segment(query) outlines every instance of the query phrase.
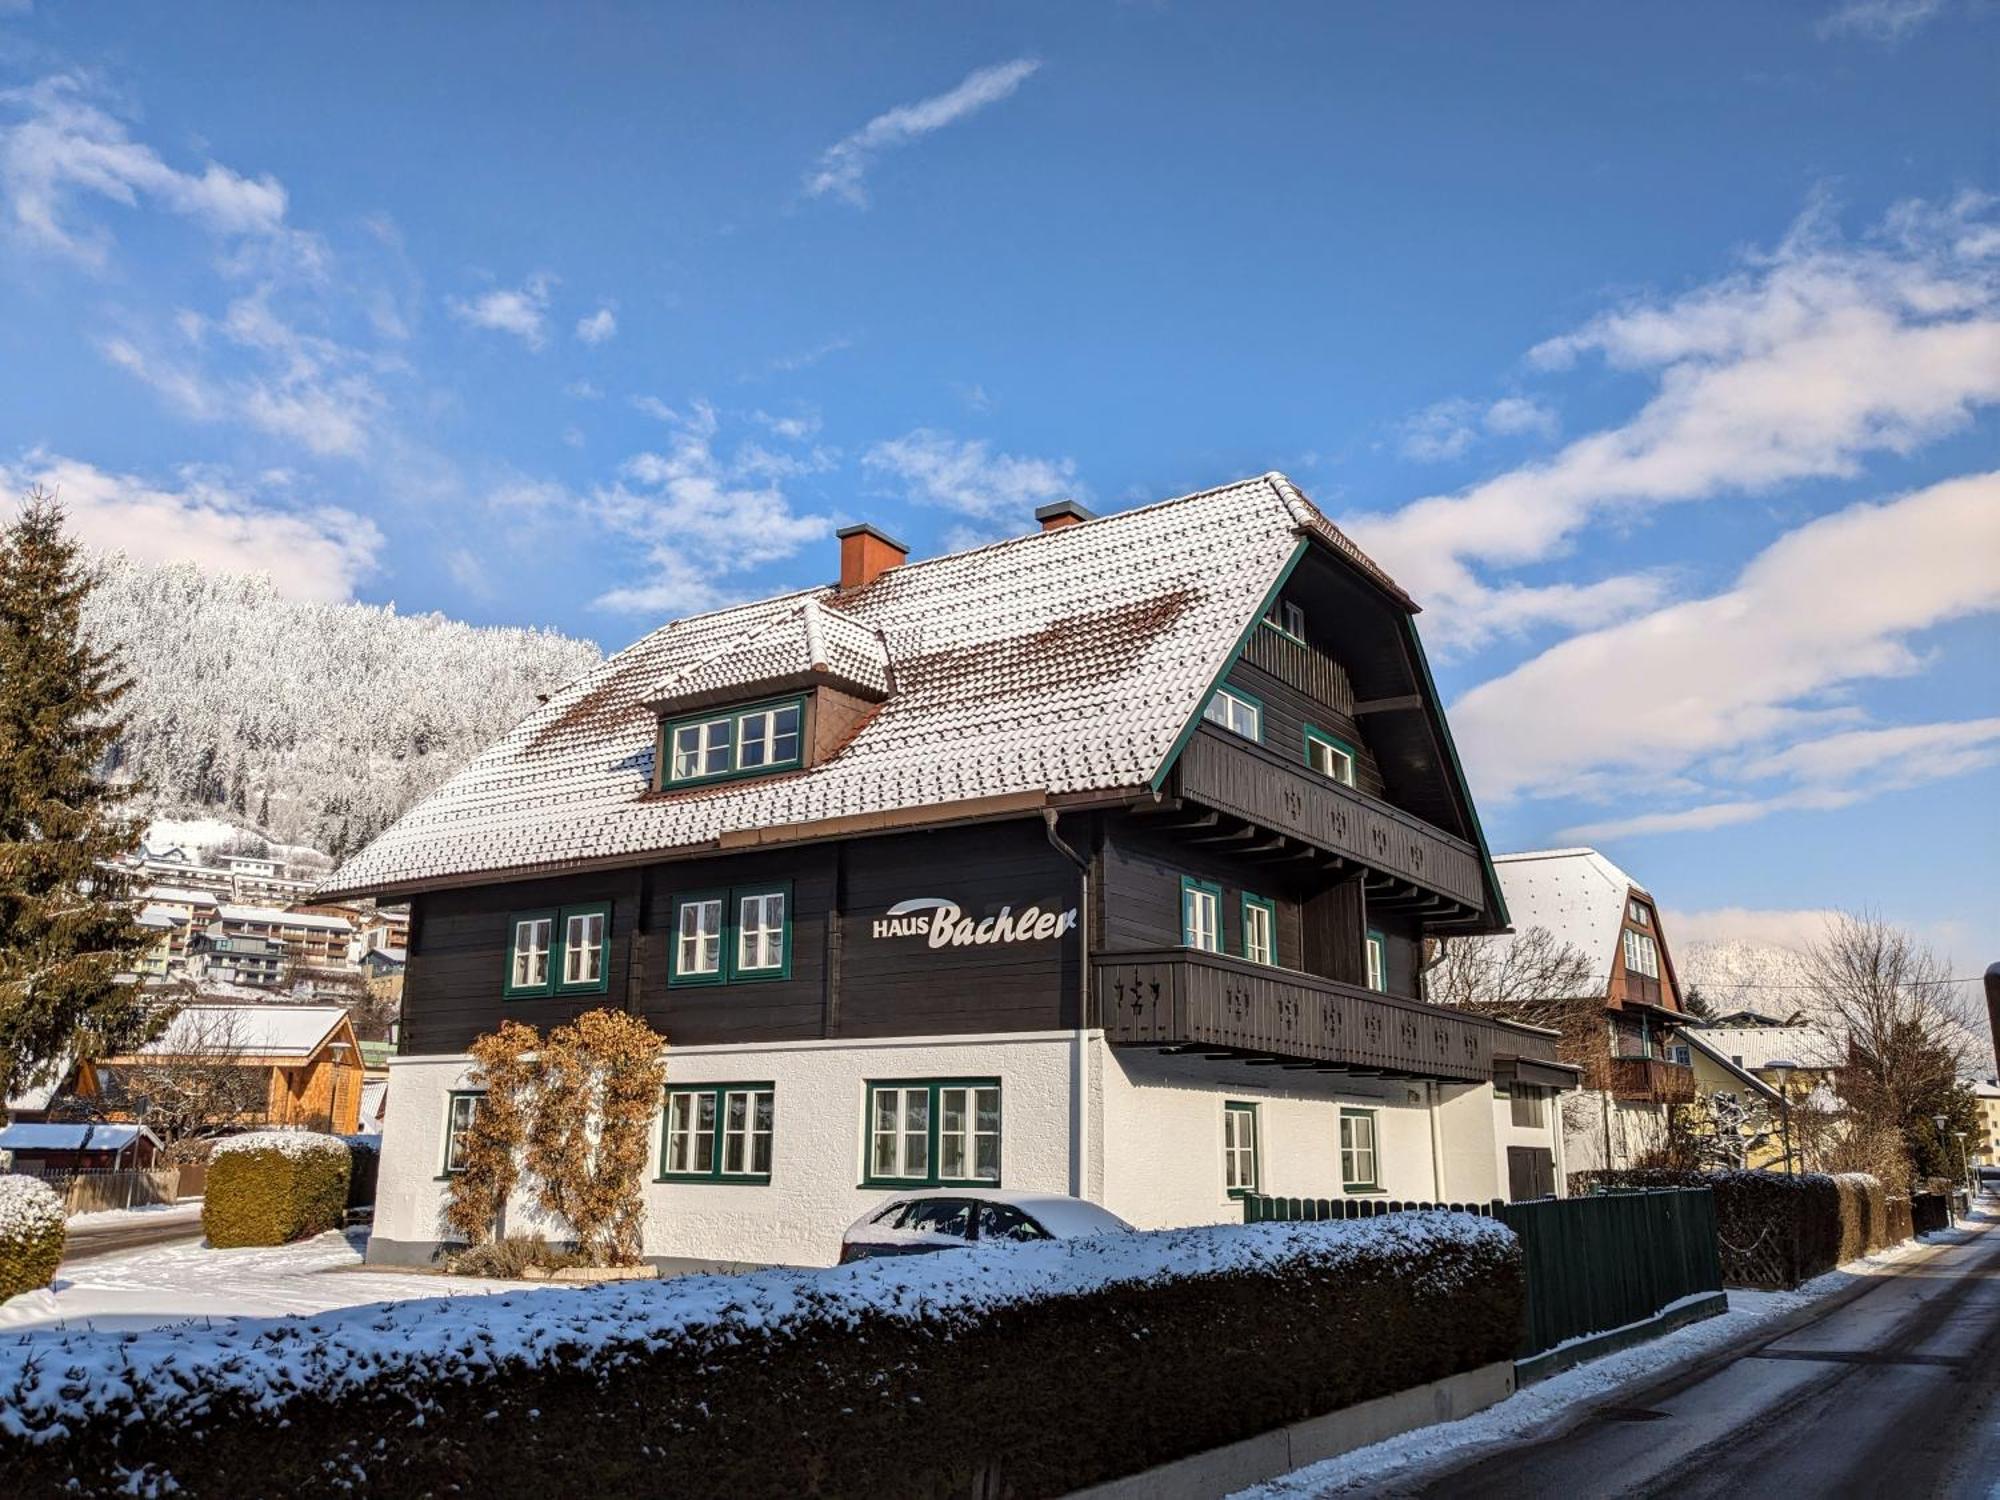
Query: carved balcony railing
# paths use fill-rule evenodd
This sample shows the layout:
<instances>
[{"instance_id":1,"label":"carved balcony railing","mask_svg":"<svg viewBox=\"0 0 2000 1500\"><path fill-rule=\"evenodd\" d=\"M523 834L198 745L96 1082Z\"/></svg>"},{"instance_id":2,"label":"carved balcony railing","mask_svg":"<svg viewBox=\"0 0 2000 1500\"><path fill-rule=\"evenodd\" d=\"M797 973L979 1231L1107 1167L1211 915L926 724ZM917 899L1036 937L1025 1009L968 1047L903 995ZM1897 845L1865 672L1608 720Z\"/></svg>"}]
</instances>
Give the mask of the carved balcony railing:
<instances>
[{"instance_id":1,"label":"carved balcony railing","mask_svg":"<svg viewBox=\"0 0 2000 1500\"><path fill-rule=\"evenodd\" d=\"M1479 858L1473 846L1422 820L1343 785L1257 745L1239 741L1219 730L1205 727L1191 737L1175 767L1169 791L1184 799L1293 837L1447 897L1475 912L1484 909L1485 897Z\"/></svg>"},{"instance_id":2,"label":"carved balcony railing","mask_svg":"<svg viewBox=\"0 0 2000 1500\"><path fill-rule=\"evenodd\" d=\"M1495 1075L1495 1057L1556 1063L1556 1037L1472 1012L1439 1007L1306 974L1192 948L1097 954L1092 960L1099 1022L1113 1044L1203 1047L1410 1076L1463 1081L1490 1081Z\"/></svg>"}]
</instances>

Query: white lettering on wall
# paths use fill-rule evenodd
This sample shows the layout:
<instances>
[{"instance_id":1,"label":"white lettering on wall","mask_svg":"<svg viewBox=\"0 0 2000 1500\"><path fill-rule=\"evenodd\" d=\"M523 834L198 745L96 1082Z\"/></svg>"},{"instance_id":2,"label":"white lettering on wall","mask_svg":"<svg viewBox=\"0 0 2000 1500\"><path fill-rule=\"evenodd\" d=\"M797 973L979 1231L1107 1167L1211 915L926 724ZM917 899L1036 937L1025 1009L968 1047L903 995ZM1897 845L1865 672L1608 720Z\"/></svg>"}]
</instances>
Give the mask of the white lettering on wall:
<instances>
[{"instance_id":1,"label":"white lettering on wall","mask_svg":"<svg viewBox=\"0 0 2000 1500\"><path fill-rule=\"evenodd\" d=\"M872 936L879 938L925 936L928 947L976 946L1029 941L1044 941L1062 936L1076 927L1076 908L1060 912L1029 905L1017 915L1010 906L1003 906L997 915L975 918L966 916L955 902L939 898L913 898L891 906L885 916L872 922Z\"/></svg>"}]
</instances>

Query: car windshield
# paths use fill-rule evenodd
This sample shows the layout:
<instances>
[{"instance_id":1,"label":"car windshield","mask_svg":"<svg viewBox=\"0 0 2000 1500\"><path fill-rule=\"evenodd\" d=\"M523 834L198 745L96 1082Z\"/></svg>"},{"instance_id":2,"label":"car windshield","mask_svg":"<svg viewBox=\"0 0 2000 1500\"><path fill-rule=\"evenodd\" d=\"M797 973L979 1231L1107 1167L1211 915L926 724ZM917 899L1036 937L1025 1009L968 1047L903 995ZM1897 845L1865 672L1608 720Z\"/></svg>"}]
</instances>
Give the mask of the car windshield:
<instances>
[{"instance_id":1,"label":"car windshield","mask_svg":"<svg viewBox=\"0 0 2000 1500\"><path fill-rule=\"evenodd\" d=\"M1022 1211L1009 1205L996 1203L984 1203L979 1206L978 1223L978 1236L981 1241L1024 1242L1047 1239L1051 1237L1046 1229Z\"/></svg>"},{"instance_id":2,"label":"car windshield","mask_svg":"<svg viewBox=\"0 0 2000 1500\"><path fill-rule=\"evenodd\" d=\"M951 1199L921 1199L909 1204L903 1216L895 1222L894 1228L965 1238L970 1237L974 1205L967 1200Z\"/></svg>"}]
</instances>

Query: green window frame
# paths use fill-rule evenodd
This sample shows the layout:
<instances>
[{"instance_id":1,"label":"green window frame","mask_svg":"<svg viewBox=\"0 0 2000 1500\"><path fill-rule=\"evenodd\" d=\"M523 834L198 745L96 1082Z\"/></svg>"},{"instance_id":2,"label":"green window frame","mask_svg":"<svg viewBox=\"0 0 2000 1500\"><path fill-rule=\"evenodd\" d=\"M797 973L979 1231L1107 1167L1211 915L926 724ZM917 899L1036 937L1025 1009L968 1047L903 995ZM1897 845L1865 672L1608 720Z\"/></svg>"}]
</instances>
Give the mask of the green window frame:
<instances>
[{"instance_id":1,"label":"green window frame","mask_svg":"<svg viewBox=\"0 0 2000 1500\"><path fill-rule=\"evenodd\" d=\"M660 728L659 785L663 790L794 769L804 763L806 721L804 696L793 696L664 720Z\"/></svg>"},{"instance_id":2,"label":"green window frame","mask_svg":"<svg viewBox=\"0 0 2000 1500\"><path fill-rule=\"evenodd\" d=\"M775 1152L775 1083L768 1082L668 1085L663 1096L658 1181L734 1184L756 1186L771 1183Z\"/></svg>"},{"instance_id":3,"label":"green window frame","mask_svg":"<svg viewBox=\"0 0 2000 1500\"><path fill-rule=\"evenodd\" d=\"M1353 787L1358 787L1359 750L1353 743L1308 723L1303 726L1304 756L1309 768L1338 784ZM1314 761L1315 746L1326 749L1345 759L1346 776L1341 775L1338 769L1324 769Z\"/></svg>"},{"instance_id":4,"label":"green window frame","mask_svg":"<svg viewBox=\"0 0 2000 1500\"><path fill-rule=\"evenodd\" d=\"M1230 733L1255 743L1263 744L1264 707L1260 699L1232 684L1224 684L1216 688L1204 706L1202 717L1206 721L1214 724ZM1248 711L1254 732L1246 735L1235 725L1227 707L1217 713L1218 705L1225 699Z\"/></svg>"},{"instance_id":5,"label":"green window frame","mask_svg":"<svg viewBox=\"0 0 2000 1500\"><path fill-rule=\"evenodd\" d=\"M1273 601L1262 617L1263 624L1284 637L1305 644L1306 611L1295 601L1282 598Z\"/></svg>"},{"instance_id":6,"label":"green window frame","mask_svg":"<svg viewBox=\"0 0 2000 1500\"><path fill-rule=\"evenodd\" d=\"M1340 1114L1340 1156L1344 1190L1349 1193L1376 1192L1381 1190L1379 1145L1378 1112L1374 1109L1342 1107Z\"/></svg>"},{"instance_id":7,"label":"green window frame","mask_svg":"<svg viewBox=\"0 0 2000 1500\"><path fill-rule=\"evenodd\" d=\"M481 1105L485 1090L453 1090L448 1094L443 1149L439 1180L447 1180L463 1171L463 1162L456 1159L457 1150L463 1133L470 1125Z\"/></svg>"},{"instance_id":8,"label":"green window frame","mask_svg":"<svg viewBox=\"0 0 2000 1500\"><path fill-rule=\"evenodd\" d=\"M1368 929L1365 939L1365 962L1367 987L1378 992L1387 993L1387 956L1386 939L1382 930Z\"/></svg>"},{"instance_id":9,"label":"green window frame","mask_svg":"<svg viewBox=\"0 0 2000 1500\"><path fill-rule=\"evenodd\" d=\"M675 893L672 899L668 982L670 987L789 979L792 972L794 902L792 882L780 881ZM689 967L690 955L700 960L711 941L714 945L714 968ZM698 926L690 927L688 912L696 911ZM710 933L707 918L712 909L716 925ZM769 924L775 912L776 926Z\"/></svg>"},{"instance_id":10,"label":"green window frame","mask_svg":"<svg viewBox=\"0 0 2000 1500\"><path fill-rule=\"evenodd\" d=\"M1272 966L1278 964L1277 921L1277 907L1274 901L1245 891L1242 896L1241 903L1243 957L1247 960ZM1265 951L1261 956L1253 950L1253 912L1261 914L1265 941Z\"/></svg>"},{"instance_id":11,"label":"green window frame","mask_svg":"<svg viewBox=\"0 0 2000 1500\"><path fill-rule=\"evenodd\" d=\"M1219 884L1182 876L1180 880L1180 896L1182 944L1187 947L1219 953L1224 951L1224 937L1222 925L1222 890ZM1196 896L1206 896L1211 904L1214 927L1211 943L1198 942L1197 938L1202 935L1192 919L1196 910L1195 901Z\"/></svg>"},{"instance_id":12,"label":"green window frame","mask_svg":"<svg viewBox=\"0 0 2000 1500\"><path fill-rule=\"evenodd\" d=\"M1258 1106L1252 1102L1225 1101L1223 1112L1223 1159L1225 1192L1230 1199L1237 1199L1258 1194L1261 1182L1261 1135Z\"/></svg>"},{"instance_id":13,"label":"green window frame","mask_svg":"<svg viewBox=\"0 0 2000 1500\"><path fill-rule=\"evenodd\" d=\"M507 999L607 992L608 988L613 907L607 900L509 913L502 994ZM569 938L573 922L587 922L598 919L598 940L588 948L570 949ZM577 952L580 970L584 953L594 951L593 971L585 977L571 980L570 952ZM543 928L541 947L523 946L523 929L528 929L531 946L537 928ZM539 958L539 973L531 966L524 972L522 959L532 954Z\"/></svg>"},{"instance_id":14,"label":"green window frame","mask_svg":"<svg viewBox=\"0 0 2000 1500\"><path fill-rule=\"evenodd\" d=\"M862 1187L867 1188L952 1187L998 1188L1002 1183L1004 1136L1004 1097L1000 1078L871 1079L865 1084L862 1129Z\"/></svg>"}]
</instances>

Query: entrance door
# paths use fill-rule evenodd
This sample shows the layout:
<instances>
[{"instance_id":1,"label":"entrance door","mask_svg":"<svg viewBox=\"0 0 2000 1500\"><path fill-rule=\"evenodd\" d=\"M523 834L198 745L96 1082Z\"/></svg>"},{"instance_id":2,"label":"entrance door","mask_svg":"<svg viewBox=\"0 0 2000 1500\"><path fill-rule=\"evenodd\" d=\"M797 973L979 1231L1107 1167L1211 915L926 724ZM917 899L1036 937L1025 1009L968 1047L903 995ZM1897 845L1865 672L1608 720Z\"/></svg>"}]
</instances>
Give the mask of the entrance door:
<instances>
[{"instance_id":1,"label":"entrance door","mask_svg":"<svg viewBox=\"0 0 2000 1500\"><path fill-rule=\"evenodd\" d=\"M1549 1148L1509 1147L1507 1151L1509 1174L1509 1194L1511 1202L1554 1196L1553 1155Z\"/></svg>"}]
</instances>

